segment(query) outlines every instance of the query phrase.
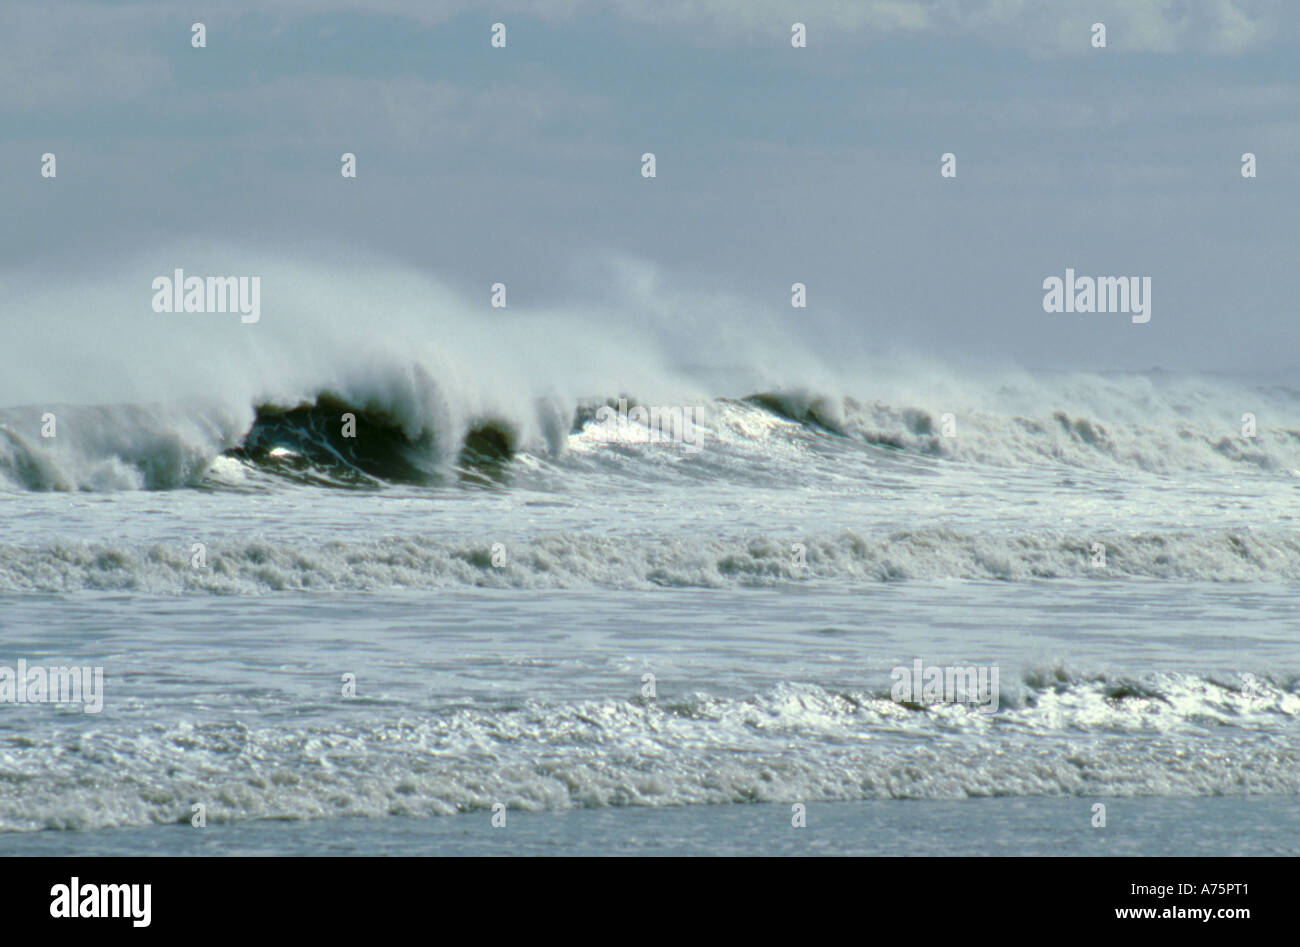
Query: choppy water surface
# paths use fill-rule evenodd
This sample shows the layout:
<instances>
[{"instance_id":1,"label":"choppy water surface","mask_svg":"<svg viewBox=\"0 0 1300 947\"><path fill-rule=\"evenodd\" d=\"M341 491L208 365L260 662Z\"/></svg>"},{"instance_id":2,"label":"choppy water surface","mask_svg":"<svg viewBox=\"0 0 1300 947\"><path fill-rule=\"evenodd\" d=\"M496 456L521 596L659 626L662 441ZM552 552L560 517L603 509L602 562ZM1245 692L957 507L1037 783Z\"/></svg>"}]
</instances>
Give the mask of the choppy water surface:
<instances>
[{"instance_id":1,"label":"choppy water surface","mask_svg":"<svg viewBox=\"0 0 1300 947\"><path fill-rule=\"evenodd\" d=\"M340 834L257 826L335 823L345 839L403 837L402 825L485 825L495 803L520 816L527 850L601 850L539 819L599 810L610 851L641 851L648 832L670 840L655 850L745 850L725 841L759 814L788 825L790 804L931 805L946 825L1025 827L1028 851L1089 820L1091 801L1133 800L1149 829L1166 816L1222 818L1221 796L1241 799L1236 837L1266 838L1300 791L1300 660L1295 612L1300 546L1293 524L1300 450L1291 394L1270 391L1276 410L1250 439L1176 386L1162 394L1142 386L1146 414L1121 417L1116 404L1011 404L969 413L949 437L937 410L807 395L714 400L698 452L595 417L588 405L548 438L493 417L460 426L452 451L441 428L377 423L411 411L366 407L378 448L341 454L323 426L335 401L264 410L233 435L194 416L160 436L160 419L112 427L125 409L101 409L96 437L76 437L75 410L57 447L41 445L23 409L5 409L0 447L0 663L103 666L104 711L89 715L73 704L0 704L0 849L198 851L178 834L198 803L236 850L337 851ZM998 669L997 710L892 699L890 670L916 662ZM1186 831L1170 844L1122 819L1106 827L1125 852L1247 853ZM497 851L501 845L471 830L411 829L436 849ZM845 825L869 815L905 835L897 809L835 808ZM842 828L843 851L878 851L884 843ZM1026 800L1025 807L977 805L996 796ZM1064 848L1091 854L1098 844L1076 840Z\"/></svg>"}]
</instances>

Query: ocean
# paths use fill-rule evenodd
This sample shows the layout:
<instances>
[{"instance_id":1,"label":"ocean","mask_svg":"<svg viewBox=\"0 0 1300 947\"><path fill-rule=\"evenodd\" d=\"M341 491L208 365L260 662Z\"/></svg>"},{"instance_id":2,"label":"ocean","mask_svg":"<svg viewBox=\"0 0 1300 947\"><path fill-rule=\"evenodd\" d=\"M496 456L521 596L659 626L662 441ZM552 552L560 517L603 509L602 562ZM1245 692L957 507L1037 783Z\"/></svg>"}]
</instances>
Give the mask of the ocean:
<instances>
[{"instance_id":1,"label":"ocean","mask_svg":"<svg viewBox=\"0 0 1300 947\"><path fill-rule=\"evenodd\" d=\"M1298 642L1300 391L1202 375L1013 373L964 381L861 377L774 386L702 379L639 401L632 383L576 397L548 390L483 399L433 371L369 366L350 380L162 402L44 403L0 408L0 666L102 668L102 708L0 692L0 852L31 854L1300 854L1300 652ZM926 672L981 671L992 693L904 692Z\"/></svg>"}]
</instances>

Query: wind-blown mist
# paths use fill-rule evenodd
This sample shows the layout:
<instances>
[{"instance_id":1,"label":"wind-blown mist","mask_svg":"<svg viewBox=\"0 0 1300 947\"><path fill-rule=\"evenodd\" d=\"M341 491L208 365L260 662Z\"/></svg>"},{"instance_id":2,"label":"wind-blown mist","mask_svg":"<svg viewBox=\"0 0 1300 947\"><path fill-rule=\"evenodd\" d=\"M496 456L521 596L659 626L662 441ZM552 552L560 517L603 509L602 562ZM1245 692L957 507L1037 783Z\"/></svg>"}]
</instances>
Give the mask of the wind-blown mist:
<instances>
[{"instance_id":1,"label":"wind-blown mist","mask_svg":"<svg viewBox=\"0 0 1300 947\"><path fill-rule=\"evenodd\" d=\"M434 479L477 451L503 462L520 452L558 461L595 417L594 406L621 398L643 405L696 406L717 430L740 424L736 398L826 437L953 461L1011 466L1040 464L1161 471L1244 467L1282 477L1300 467L1300 436L1290 429L1297 395L1285 389L1257 390L1225 380L1166 376L1031 375L1006 366L947 368L921 356L877 351L853 329L852 314L778 312L749 301L681 289L645 264L612 257L589 269L592 301L546 311L465 299L429 276L376 261L269 263L266 254L192 250L134 259L112 271L63 281L35 271L8 274L3 306L13 314L0 384L0 471L9 485L27 489L90 490L195 486L209 477L213 460L231 452L244 462L298 455L301 463L342 467L369 481ZM151 281L179 261L190 275L257 275L262 285L261 319L246 326L237 312L157 313L150 308ZM362 428L354 444L337 432L349 412Z\"/></svg>"}]
</instances>

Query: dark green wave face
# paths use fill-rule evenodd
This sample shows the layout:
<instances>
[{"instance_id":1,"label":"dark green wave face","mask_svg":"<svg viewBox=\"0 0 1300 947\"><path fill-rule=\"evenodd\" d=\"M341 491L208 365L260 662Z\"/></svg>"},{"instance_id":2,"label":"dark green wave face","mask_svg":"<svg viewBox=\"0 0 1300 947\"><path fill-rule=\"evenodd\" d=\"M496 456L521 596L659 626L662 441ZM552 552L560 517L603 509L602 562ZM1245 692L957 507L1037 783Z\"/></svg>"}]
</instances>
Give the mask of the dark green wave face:
<instances>
[{"instance_id":1,"label":"dark green wave face","mask_svg":"<svg viewBox=\"0 0 1300 947\"><path fill-rule=\"evenodd\" d=\"M436 459L441 454L435 433L426 430L411 438L396 420L382 410L355 406L332 394L321 394L315 401L291 407L259 405L256 418L241 445L226 454L278 474L306 482L331 482L337 485L369 486L379 482L436 486L451 479L447 470L439 469ZM511 432L486 424L467 432L458 454L458 473L461 478L493 480L514 454ZM352 415L352 423L345 425L344 415Z\"/></svg>"}]
</instances>

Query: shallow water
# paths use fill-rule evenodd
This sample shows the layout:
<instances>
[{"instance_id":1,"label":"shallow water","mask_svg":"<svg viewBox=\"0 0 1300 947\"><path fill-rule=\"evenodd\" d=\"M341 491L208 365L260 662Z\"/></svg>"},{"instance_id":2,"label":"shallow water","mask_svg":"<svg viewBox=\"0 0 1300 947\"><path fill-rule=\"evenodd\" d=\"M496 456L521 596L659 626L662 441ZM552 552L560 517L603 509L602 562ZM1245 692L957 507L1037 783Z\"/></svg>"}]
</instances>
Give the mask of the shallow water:
<instances>
[{"instance_id":1,"label":"shallow water","mask_svg":"<svg viewBox=\"0 0 1300 947\"><path fill-rule=\"evenodd\" d=\"M965 456L924 439L891 447L733 404L701 452L575 431L565 454L519 452L481 482L343 489L300 482L258 465L218 456L198 483L160 491L40 492L14 488L0 496L0 664L103 667L103 712L86 714L76 703L0 704L0 847L10 852L415 851L526 852L774 852L1159 854L1288 852L1300 779L1299 543L1290 524L1297 482L1279 436L1273 465L1236 461L1217 448L1160 464L1131 463L1139 444L1056 461L1038 444L1016 465ZM892 670L969 666L997 676L986 704L898 695ZM789 830L790 805L808 806L808 829ZM1111 813L1106 830L1089 824L1096 801ZM933 838L912 839L917 819L939 826ZM494 807L509 814L508 830L489 830ZM208 831L188 828L200 805Z\"/></svg>"}]
</instances>

